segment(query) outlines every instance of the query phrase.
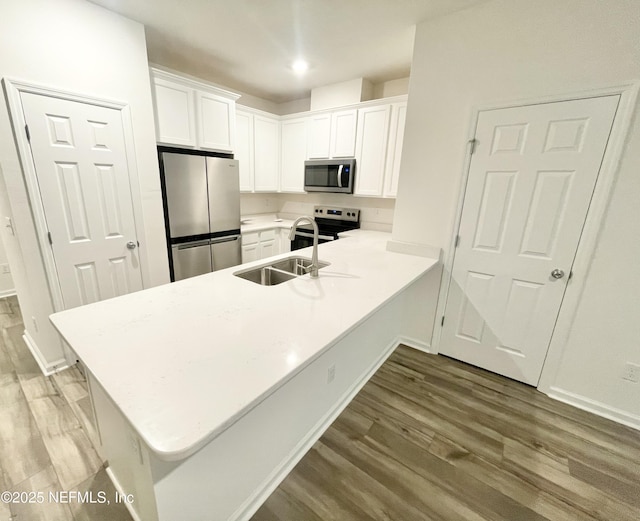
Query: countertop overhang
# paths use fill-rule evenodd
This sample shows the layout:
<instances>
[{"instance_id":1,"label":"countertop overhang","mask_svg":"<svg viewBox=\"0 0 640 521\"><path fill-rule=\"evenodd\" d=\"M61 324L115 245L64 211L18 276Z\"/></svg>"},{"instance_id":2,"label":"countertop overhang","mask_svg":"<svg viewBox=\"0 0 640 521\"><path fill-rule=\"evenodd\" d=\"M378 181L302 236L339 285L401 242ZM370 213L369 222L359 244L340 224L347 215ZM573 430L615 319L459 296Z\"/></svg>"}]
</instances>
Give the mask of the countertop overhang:
<instances>
[{"instance_id":1,"label":"countertop overhang","mask_svg":"<svg viewBox=\"0 0 640 521\"><path fill-rule=\"evenodd\" d=\"M341 240L319 245L319 258L331 264L321 270L317 280L305 275L276 286L262 286L232 275L237 271L264 264L265 260L250 263L53 314L52 323L152 451L163 460L183 460L212 440L361 323L380 307L437 264L439 260L386 251L389 233L358 230L344 234ZM312 249L308 248L294 253L310 257ZM288 253L273 258L282 258L292 255Z\"/></svg>"}]
</instances>

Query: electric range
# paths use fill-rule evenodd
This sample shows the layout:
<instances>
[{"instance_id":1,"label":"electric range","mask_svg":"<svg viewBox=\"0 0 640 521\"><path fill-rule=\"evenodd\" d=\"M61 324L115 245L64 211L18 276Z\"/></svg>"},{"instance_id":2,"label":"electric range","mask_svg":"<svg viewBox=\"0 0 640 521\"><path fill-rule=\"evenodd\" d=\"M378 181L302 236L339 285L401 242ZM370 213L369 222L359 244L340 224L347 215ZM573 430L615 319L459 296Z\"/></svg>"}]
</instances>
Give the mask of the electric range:
<instances>
[{"instance_id":1,"label":"electric range","mask_svg":"<svg viewBox=\"0 0 640 521\"><path fill-rule=\"evenodd\" d=\"M319 230L319 234L318 243L324 243L337 240L339 233L360 228L360 209L355 209L330 206L314 206L314 218ZM291 250L302 249L313 245L313 229L311 225L300 225L297 230L295 236L291 243Z\"/></svg>"}]
</instances>

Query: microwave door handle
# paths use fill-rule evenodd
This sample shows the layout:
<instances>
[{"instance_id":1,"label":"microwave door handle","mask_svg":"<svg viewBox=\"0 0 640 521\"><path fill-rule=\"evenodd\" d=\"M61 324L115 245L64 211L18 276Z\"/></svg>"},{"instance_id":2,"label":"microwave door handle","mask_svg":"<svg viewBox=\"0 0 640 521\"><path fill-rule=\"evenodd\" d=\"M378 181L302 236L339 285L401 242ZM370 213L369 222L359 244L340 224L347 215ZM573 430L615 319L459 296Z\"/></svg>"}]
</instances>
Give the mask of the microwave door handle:
<instances>
[{"instance_id":1,"label":"microwave door handle","mask_svg":"<svg viewBox=\"0 0 640 521\"><path fill-rule=\"evenodd\" d=\"M342 174L343 166L345 165L340 164L338 167L337 179L338 187L342 188Z\"/></svg>"}]
</instances>

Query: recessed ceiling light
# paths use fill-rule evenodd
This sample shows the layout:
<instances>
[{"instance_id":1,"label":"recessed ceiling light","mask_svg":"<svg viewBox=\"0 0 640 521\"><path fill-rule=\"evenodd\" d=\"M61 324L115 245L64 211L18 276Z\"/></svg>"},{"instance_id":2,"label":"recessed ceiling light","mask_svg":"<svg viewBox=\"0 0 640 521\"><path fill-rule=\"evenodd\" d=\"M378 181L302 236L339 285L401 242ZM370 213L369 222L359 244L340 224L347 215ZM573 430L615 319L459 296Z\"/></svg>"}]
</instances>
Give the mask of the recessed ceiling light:
<instances>
[{"instance_id":1,"label":"recessed ceiling light","mask_svg":"<svg viewBox=\"0 0 640 521\"><path fill-rule=\"evenodd\" d=\"M301 59L297 59L292 63L291 67L293 71L299 74L301 74L307 71L309 67L309 65L305 60Z\"/></svg>"}]
</instances>

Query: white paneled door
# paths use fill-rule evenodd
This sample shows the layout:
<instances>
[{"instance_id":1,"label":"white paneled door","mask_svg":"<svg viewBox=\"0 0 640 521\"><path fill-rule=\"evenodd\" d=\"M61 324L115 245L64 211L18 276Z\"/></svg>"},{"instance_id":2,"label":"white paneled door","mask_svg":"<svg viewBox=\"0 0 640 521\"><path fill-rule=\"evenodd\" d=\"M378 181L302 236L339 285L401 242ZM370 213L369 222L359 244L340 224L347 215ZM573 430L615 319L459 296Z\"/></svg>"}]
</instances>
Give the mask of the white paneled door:
<instances>
[{"instance_id":1,"label":"white paneled door","mask_svg":"<svg viewBox=\"0 0 640 521\"><path fill-rule=\"evenodd\" d=\"M532 385L537 385L555 323L562 301L618 104L619 96L603 97L485 111L480 113L476 131L476 147L470 166L440 346L441 353Z\"/></svg>"},{"instance_id":2,"label":"white paneled door","mask_svg":"<svg viewBox=\"0 0 640 521\"><path fill-rule=\"evenodd\" d=\"M25 119L29 129L31 149L40 193L50 237L60 287L65 309L71 308L142 289L142 281L131 194L122 117L119 110L37 94L21 92L21 98Z\"/></svg>"}]
</instances>

